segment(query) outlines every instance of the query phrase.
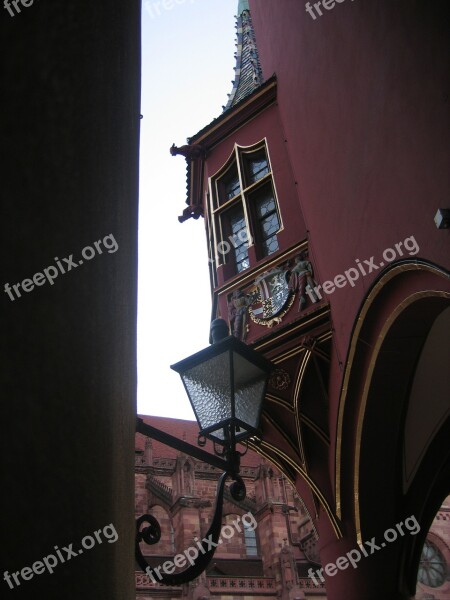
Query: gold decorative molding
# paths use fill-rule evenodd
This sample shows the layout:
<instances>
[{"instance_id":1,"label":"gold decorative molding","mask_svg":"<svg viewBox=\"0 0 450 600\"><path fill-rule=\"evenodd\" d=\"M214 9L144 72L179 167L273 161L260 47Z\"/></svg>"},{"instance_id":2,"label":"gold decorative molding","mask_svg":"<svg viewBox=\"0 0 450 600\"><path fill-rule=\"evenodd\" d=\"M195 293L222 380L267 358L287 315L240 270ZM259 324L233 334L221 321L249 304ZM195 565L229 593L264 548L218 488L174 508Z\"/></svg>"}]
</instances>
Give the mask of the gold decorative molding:
<instances>
[{"instance_id":1,"label":"gold decorative molding","mask_svg":"<svg viewBox=\"0 0 450 600\"><path fill-rule=\"evenodd\" d=\"M422 298L429 297L441 297L450 298L450 293L433 290L416 292L405 299L397 306L386 321L382 328L372 352L365 381L358 414L355 445L354 468L354 505L356 534L358 544L362 545L363 539L361 529L359 495L360 464L361 450L361 443L364 420L368 397L372 381L373 374L377 361L380 350L391 327L400 314L408 307Z\"/></svg>"},{"instance_id":2,"label":"gold decorative molding","mask_svg":"<svg viewBox=\"0 0 450 600\"><path fill-rule=\"evenodd\" d=\"M319 306L317 310L313 312L309 312L305 316L306 318L287 325L283 330L278 331L268 340L261 342L256 342L253 348L260 351L268 346L283 342L283 338L292 337L296 333L301 334L301 330L307 327L313 327L319 321L324 321L330 314L329 304ZM275 359L279 362L297 354L300 352L305 350L303 346L296 347L296 349L287 351L285 355L278 355L282 356L281 360Z\"/></svg>"},{"instance_id":3,"label":"gold decorative molding","mask_svg":"<svg viewBox=\"0 0 450 600\"><path fill-rule=\"evenodd\" d=\"M315 495L319 501L329 518L337 539L341 539L343 535L339 522L322 492L315 482L311 478L304 469L281 450L268 442L263 441L260 446L249 445L254 450L275 464L277 467L296 488L295 483L287 472L283 462L288 464L292 469L302 477ZM282 463L274 457L272 453L283 461ZM264 451L264 449L269 450L270 453Z\"/></svg>"},{"instance_id":4,"label":"gold decorative molding","mask_svg":"<svg viewBox=\"0 0 450 600\"><path fill-rule=\"evenodd\" d=\"M298 459L298 460L304 464L301 454L299 454L298 449L292 439L283 431L278 423L269 415L268 415L266 411L263 411L262 416L280 435L285 441L289 446L293 453Z\"/></svg>"},{"instance_id":5,"label":"gold decorative molding","mask_svg":"<svg viewBox=\"0 0 450 600\"><path fill-rule=\"evenodd\" d=\"M340 520L342 517L341 495L342 438L343 423L349 383L360 333L370 308L378 295L389 281L403 272L414 271L426 271L448 280L448 275L443 271L437 267L430 265L419 263L405 263L392 268L385 274L380 279L374 286L365 301L358 315L350 344L339 401L337 425L335 463L335 503L336 515ZM359 520L359 500L356 490L354 496L355 507L357 506L358 519L357 534L361 536ZM436 295L441 292L437 292L428 291L421 294ZM447 295L446 291L441 294Z\"/></svg>"},{"instance_id":6,"label":"gold decorative molding","mask_svg":"<svg viewBox=\"0 0 450 600\"><path fill-rule=\"evenodd\" d=\"M243 272L236 274L233 278L214 290L214 294L221 295L228 292L237 287L244 287L249 284L259 275L279 264L285 262L295 254L306 250L308 246L308 240L306 239L279 254L274 254L272 260L264 260L264 264L250 269L245 269L245 276Z\"/></svg>"},{"instance_id":7,"label":"gold decorative molding","mask_svg":"<svg viewBox=\"0 0 450 600\"><path fill-rule=\"evenodd\" d=\"M310 350L306 350L302 359L295 385L293 397L294 401L294 409L296 429L302 465L303 463L307 469L307 463L301 434L300 411L299 405L300 399L300 391L309 361L312 354Z\"/></svg>"},{"instance_id":8,"label":"gold decorative molding","mask_svg":"<svg viewBox=\"0 0 450 600\"><path fill-rule=\"evenodd\" d=\"M278 405L292 413L294 412L294 408L293 407L289 402L289 401L281 398L273 394L268 393L270 394L266 394L265 399L270 402Z\"/></svg>"}]
</instances>

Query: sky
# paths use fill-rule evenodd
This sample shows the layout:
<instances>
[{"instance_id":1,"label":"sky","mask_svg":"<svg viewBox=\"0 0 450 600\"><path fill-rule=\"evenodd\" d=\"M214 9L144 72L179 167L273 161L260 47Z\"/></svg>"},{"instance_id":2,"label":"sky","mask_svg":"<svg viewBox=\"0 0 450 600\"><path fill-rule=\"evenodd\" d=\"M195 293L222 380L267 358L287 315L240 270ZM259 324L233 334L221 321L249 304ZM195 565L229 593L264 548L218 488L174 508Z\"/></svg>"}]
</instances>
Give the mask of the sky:
<instances>
[{"instance_id":1,"label":"sky","mask_svg":"<svg viewBox=\"0 0 450 600\"><path fill-rule=\"evenodd\" d=\"M138 327L138 413L184 419L195 419L179 375L170 369L170 365L208 346L211 304L205 231L203 218L189 220L180 224L177 218L186 206L186 162L183 156L170 156L169 148L174 143L179 146L219 115L227 101L234 80L237 0L142 0L142 72L140 174Z\"/></svg>"}]
</instances>

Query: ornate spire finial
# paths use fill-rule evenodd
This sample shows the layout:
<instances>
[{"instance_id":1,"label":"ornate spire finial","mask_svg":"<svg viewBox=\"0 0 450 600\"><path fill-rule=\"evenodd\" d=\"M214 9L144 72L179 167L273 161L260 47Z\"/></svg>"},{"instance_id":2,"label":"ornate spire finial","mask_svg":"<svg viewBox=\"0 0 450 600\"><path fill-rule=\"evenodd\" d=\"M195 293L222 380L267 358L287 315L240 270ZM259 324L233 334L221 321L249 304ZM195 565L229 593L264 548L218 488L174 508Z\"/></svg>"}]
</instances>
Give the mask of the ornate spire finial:
<instances>
[{"instance_id":1,"label":"ornate spire finial","mask_svg":"<svg viewBox=\"0 0 450 600\"><path fill-rule=\"evenodd\" d=\"M256 41L250 13L248 0L239 0L236 30L237 28L237 42L235 77L231 94L229 96L228 101L223 110L226 111L255 90L263 83L263 78L256 45Z\"/></svg>"}]
</instances>

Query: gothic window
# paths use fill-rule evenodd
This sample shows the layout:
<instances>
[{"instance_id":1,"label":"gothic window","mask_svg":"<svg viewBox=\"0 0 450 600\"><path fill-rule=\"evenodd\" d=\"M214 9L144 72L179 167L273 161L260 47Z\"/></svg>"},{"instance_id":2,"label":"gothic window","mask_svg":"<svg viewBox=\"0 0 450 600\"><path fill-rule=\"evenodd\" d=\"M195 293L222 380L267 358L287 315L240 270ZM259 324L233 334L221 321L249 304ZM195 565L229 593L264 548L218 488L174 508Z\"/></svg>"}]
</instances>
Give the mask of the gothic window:
<instances>
[{"instance_id":1,"label":"gothic window","mask_svg":"<svg viewBox=\"0 0 450 600\"><path fill-rule=\"evenodd\" d=\"M236 145L227 163L211 180L213 227L217 265L228 265L227 277L241 272L251 267L248 248L254 244L258 260L275 252L279 249L278 235L281 225L278 206L266 143L263 141L250 148L243 148Z\"/></svg>"},{"instance_id":2,"label":"gothic window","mask_svg":"<svg viewBox=\"0 0 450 600\"><path fill-rule=\"evenodd\" d=\"M255 529L250 526L244 525L244 536L247 556L257 556L258 554L256 534Z\"/></svg>"},{"instance_id":3,"label":"gothic window","mask_svg":"<svg viewBox=\"0 0 450 600\"><path fill-rule=\"evenodd\" d=\"M424 544L418 570L418 581L423 584L430 587L435 588L442 586L445 583L447 575L447 565L444 557L436 545L427 539Z\"/></svg>"}]
</instances>

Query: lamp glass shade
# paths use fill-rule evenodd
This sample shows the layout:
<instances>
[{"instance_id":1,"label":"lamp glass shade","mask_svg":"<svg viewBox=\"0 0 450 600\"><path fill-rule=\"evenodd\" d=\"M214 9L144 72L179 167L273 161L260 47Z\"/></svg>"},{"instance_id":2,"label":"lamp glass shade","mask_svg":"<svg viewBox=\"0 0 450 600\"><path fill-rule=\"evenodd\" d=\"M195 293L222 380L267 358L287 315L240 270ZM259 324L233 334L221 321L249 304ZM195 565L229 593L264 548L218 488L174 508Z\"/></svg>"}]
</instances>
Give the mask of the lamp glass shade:
<instances>
[{"instance_id":1,"label":"lamp glass shade","mask_svg":"<svg viewBox=\"0 0 450 600\"><path fill-rule=\"evenodd\" d=\"M268 376L272 366L270 362L248 347L230 336L188 359L172 366L180 374L200 427L200 433L222 444L233 426L237 442L257 433Z\"/></svg>"}]
</instances>

